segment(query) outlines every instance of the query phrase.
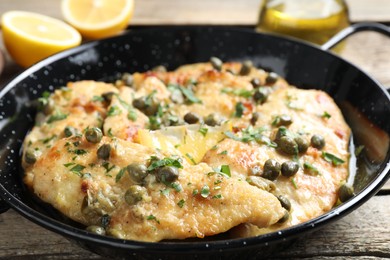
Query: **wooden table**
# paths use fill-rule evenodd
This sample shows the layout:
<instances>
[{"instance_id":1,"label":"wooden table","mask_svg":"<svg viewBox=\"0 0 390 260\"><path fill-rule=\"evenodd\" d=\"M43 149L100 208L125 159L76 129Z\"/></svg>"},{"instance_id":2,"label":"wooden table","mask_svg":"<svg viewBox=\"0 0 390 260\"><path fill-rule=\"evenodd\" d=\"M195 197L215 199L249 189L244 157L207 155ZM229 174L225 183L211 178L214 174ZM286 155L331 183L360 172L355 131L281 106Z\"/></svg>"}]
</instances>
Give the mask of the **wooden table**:
<instances>
[{"instance_id":1,"label":"wooden table","mask_svg":"<svg viewBox=\"0 0 390 260\"><path fill-rule=\"evenodd\" d=\"M390 182L384 186L380 192L361 207L341 220L328 226L320 231L299 240L289 248L275 255L270 259L379 259L390 258ZM136 5L136 10L130 26L180 24L219 24L253 26L256 22L260 0L227 0L223 1L209 0L188 1L184 0L137 0ZM84 250L64 238L37 225L23 218L12 209L5 213L0 215L0 259L105 259L99 256ZM390 87L390 39L373 32L365 32L353 36L347 40L346 47L340 55L358 66L370 74L385 86ZM352 22L369 21L390 22L390 0L349 0L350 12ZM0 14L8 10L16 9L40 12L54 17L61 18L59 0L0 0ZM23 70L13 63L7 55L6 67L0 78L0 86ZM1 42L0 49L5 50Z\"/></svg>"}]
</instances>

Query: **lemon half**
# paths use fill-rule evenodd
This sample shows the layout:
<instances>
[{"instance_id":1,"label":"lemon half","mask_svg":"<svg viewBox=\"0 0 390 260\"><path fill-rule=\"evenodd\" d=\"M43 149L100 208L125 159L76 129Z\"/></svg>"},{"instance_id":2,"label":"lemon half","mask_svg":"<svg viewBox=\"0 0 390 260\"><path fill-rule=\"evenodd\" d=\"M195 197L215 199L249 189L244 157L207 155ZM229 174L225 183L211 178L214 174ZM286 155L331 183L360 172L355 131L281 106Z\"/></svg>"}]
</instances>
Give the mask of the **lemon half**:
<instances>
[{"instance_id":1,"label":"lemon half","mask_svg":"<svg viewBox=\"0 0 390 260\"><path fill-rule=\"evenodd\" d=\"M65 20L74 27L85 37L91 39L97 39L104 38L118 34L127 27L129 21L133 15L134 5L134 0L114 0L116 1L108 0L62 0L61 10Z\"/></svg>"},{"instance_id":2,"label":"lemon half","mask_svg":"<svg viewBox=\"0 0 390 260\"><path fill-rule=\"evenodd\" d=\"M38 61L63 50L79 45L81 42L81 35L74 28L59 20L43 15L30 12L18 11L10 11L2 14L2 27L4 43L9 53L16 63L24 67L30 66Z\"/></svg>"}]
</instances>

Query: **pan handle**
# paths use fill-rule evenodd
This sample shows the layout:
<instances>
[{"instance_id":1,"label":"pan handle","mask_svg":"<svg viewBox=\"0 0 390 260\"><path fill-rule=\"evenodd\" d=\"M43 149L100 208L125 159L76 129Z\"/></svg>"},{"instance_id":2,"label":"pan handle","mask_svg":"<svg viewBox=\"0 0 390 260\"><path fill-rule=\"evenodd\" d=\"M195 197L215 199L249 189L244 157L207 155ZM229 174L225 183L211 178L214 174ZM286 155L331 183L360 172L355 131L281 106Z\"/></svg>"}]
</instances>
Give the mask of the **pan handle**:
<instances>
[{"instance_id":1,"label":"pan handle","mask_svg":"<svg viewBox=\"0 0 390 260\"><path fill-rule=\"evenodd\" d=\"M0 197L0 214L5 212L10 208L8 204Z\"/></svg>"},{"instance_id":2,"label":"pan handle","mask_svg":"<svg viewBox=\"0 0 390 260\"><path fill-rule=\"evenodd\" d=\"M357 23L350 26L344 29L331 38L331 39L321 46L322 51L323 50L328 50L332 48L340 42L342 41L351 35L358 32L363 31L375 31L381 33L390 37L390 28L387 26L383 24L377 23L367 23L363 22L361 23Z\"/></svg>"}]
</instances>

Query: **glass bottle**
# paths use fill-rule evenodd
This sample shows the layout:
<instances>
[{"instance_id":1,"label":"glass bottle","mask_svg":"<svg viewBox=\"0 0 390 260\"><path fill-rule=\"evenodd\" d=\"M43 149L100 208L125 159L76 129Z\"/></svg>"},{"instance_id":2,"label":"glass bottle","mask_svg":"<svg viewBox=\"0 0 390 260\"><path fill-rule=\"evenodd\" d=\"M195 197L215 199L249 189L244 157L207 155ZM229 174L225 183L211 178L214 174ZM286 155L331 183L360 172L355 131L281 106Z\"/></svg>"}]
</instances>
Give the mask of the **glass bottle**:
<instances>
[{"instance_id":1,"label":"glass bottle","mask_svg":"<svg viewBox=\"0 0 390 260\"><path fill-rule=\"evenodd\" d=\"M257 27L258 31L275 33L287 35L302 39L313 43L321 45L331 38L335 34L346 27L350 25L348 8L344 0L263 0L260 8L260 12Z\"/></svg>"}]
</instances>

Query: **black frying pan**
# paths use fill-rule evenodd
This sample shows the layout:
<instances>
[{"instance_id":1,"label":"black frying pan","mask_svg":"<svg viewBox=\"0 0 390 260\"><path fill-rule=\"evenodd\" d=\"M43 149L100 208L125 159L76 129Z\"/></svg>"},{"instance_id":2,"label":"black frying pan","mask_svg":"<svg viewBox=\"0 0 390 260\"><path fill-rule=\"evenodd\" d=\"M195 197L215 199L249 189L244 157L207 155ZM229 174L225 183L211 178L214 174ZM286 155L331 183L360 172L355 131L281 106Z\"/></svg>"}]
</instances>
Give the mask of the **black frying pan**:
<instances>
[{"instance_id":1,"label":"black frying pan","mask_svg":"<svg viewBox=\"0 0 390 260\"><path fill-rule=\"evenodd\" d=\"M280 37L256 33L251 30L220 27L163 27L152 29L137 30L118 37L89 43L53 56L31 67L12 80L0 93L0 136L2 140L0 147L0 197L4 200L0 205L2 212L10 206L27 218L78 243L88 249L103 255L130 258L168 258L172 259L191 258L262 258L271 253L283 243L289 243L295 238L324 226L354 210L376 193L389 178L390 158L389 142L390 128L390 97L376 81L356 67L326 50L339 41L340 37L333 40L320 49L311 45ZM186 241L151 243L128 241L95 235L84 231L81 226L66 219L50 207L33 199L30 193L26 191L21 179L23 172L20 166L20 158L22 141L34 122L35 110L32 101L40 97L45 90L52 91L70 81L88 79L114 81L124 72L145 71L157 65L163 65L173 69L183 64L208 61L211 56L217 56L226 61L242 61L248 59L252 60L256 66L275 71L289 82L301 88L310 88L321 89L329 93L340 105L348 122L353 130L355 144L362 144L367 147L357 160L357 170L352 168L352 173L356 173L354 185L357 192L356 196L325 214L308 222L277 232L256 237L240 239L209 239L205 241ZM356 25L341 34L342 38L354 32L368 28L380 31L390 35L390 30L384 26L369 24L364 26ZM376 140L376 146L371 144Z\"/></svg>"}]
</instances>

